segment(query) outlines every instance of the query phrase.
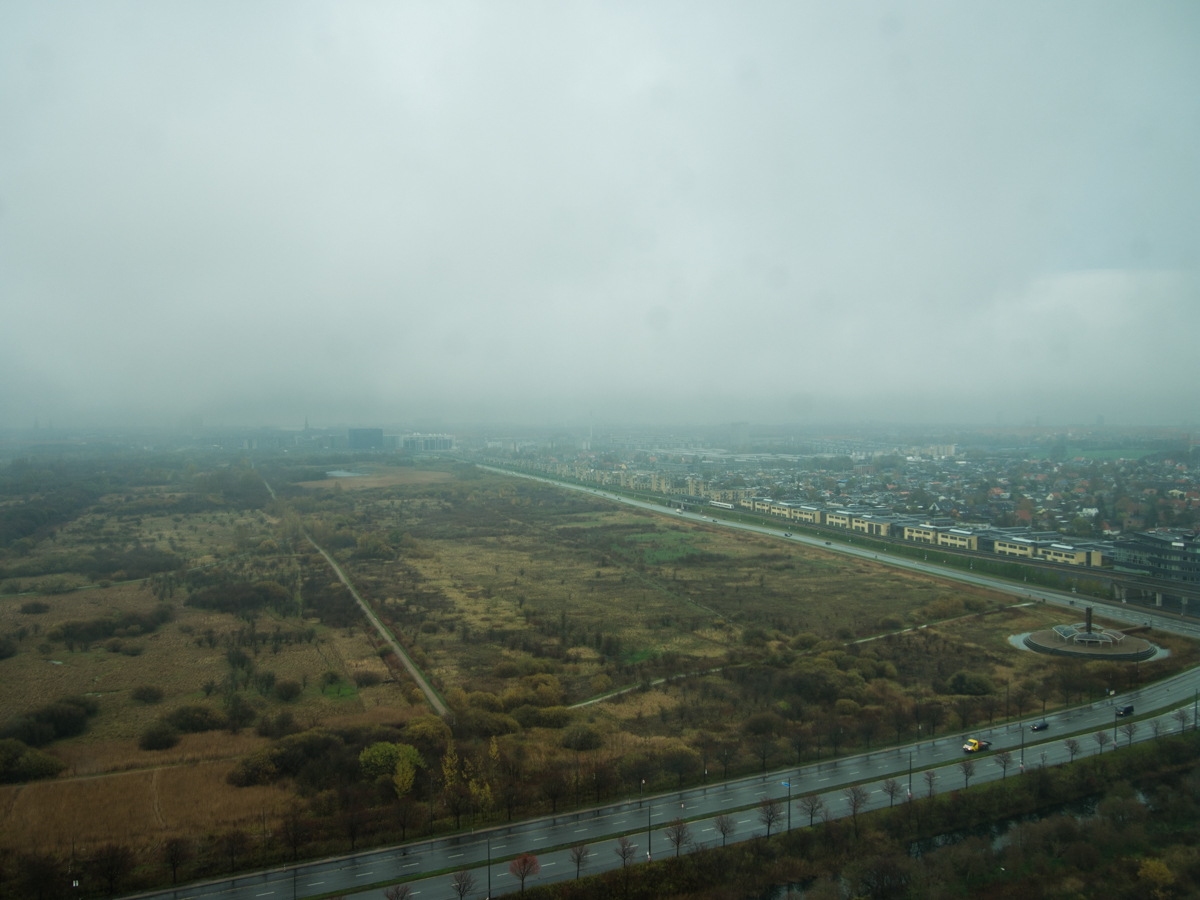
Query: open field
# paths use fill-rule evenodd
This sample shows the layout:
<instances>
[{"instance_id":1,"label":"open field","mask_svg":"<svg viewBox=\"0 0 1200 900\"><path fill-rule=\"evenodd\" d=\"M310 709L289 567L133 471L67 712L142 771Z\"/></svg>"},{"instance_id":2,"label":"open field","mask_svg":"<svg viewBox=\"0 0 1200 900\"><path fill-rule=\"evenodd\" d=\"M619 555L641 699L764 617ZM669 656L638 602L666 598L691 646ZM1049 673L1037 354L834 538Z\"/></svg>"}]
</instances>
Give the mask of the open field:
<instances>
[{"instance_id":1,"label":"open field","mask_svg":"<svg viewBox=\"0 0 1200 900\"><path fill-rule=\"evenodd\" d=\"M486 820L556 811L570 804L692 781L704 770L729 775L912 739L916 735L1066 704L1194 665L1197 647L1182 639L1145 634L1173 651L1169 659L1139 666L1071 663L1014 648L1007 637L1064 620L1062 611L1024 605L1013 595L972 588L761 536L624 507L550 486L441 461L428 467L373 467L370 477L313 482L311 469L273 473L278 502L245 470L193 477L202 486L233 485L220 495L155 482L108 493L2 561L11 592L0 598L0 634L13 652L0 662L9 726L36 736L29 723L60 698L81 695L95 707L82 729L38 745L65 766L56 778L0 791L0 848L60 847L110 834L151 859L169 836L188 836L207 848L194 873L218 871L217 836L231 830L253 831L297 801L313 848L334 851L370 834L395 836L396 816L421 815L399 828L429 828L425 803L434 792L434 828L457 828L471 809ZM305 534L327 548L451 706L453 722L434 720L415 686L387 653ZM419 805L360 763L362 749L382 742L411 744L422 764ZM210 710L218 724L142 750L145 737L193 706ZM86 829L72 823L67 809L96 810ZM622 688L634 689L579 709L572 706Z\"/></svg>"},{"instance_id":2,"label":"open field","mask_svg":"<svg viewBox=\"0 0 1200 900\"><path fill-rule=\"evenodd\" d=\"M298 482L299 487L310 489L332 489L336 488L344 490L368 490L399 485L420 485L452 482L453 476L446 472L408 467L395 467L366 464L354 466L350 471L357 473L352 477L330 477L324 480Z\"/></svg>"}]
</instances>

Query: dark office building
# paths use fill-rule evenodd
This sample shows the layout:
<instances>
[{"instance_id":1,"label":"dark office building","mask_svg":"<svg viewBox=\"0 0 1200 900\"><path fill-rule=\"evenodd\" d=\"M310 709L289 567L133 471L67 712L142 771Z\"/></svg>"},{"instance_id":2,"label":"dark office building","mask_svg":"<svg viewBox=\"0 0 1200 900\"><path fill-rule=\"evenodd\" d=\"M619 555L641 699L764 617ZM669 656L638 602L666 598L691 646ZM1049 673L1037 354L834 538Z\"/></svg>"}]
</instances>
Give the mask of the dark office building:
<instances>
[{"instance_id":1,"label":"dark office building","mask_svg":"<svg viewBox=\"0 0 1200 900\"><path fill-rule=\"evenodd\" d=\"M1114 569L1119 572L1135 573L1192 584L1200 584L1200 540L1194 536L1161 532L1150 532L1121 536L1113 547Z\"/></svg>"},{"instance_id":2,"label":"dark office building","mask_svg":"<svg viewBox=\"0 0 1200 900\"><path fill-rule=\"evenodd\" d=\"M349 450L379 450L384 448L383 429L363 429L349 429Z\"/></svg>"}]
</instances>

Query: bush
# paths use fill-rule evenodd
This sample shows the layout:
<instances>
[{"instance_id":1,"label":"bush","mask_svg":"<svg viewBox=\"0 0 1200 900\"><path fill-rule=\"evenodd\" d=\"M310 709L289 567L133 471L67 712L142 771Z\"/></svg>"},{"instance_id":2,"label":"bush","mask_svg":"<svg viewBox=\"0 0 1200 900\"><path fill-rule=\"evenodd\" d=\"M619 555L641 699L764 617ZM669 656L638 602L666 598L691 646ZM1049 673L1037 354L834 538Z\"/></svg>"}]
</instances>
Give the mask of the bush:
<instances>
[{"instance_id":1,"label":"bush","mask_svg":"<svg viewBox=\"0 0 1200 900\"><path fill-rule=\"evenodd\" d=\"M164 693L162 689L153 685L142 685L135 688L131 691L131 698L136 701L147 704L154 704L159 702L163 699Z\"/></svg>"},{"instance_id":2,"label":"bush","mask_svg":"<svg viewBox=\"0 0 1200 900\"><path fill-rule=\"evenodd\" d=\"M147 751L169 749L175 746L179 741L180 737L179 732L164 721L159 721L149 727L142 735L139 741L140 748Z\"/></svg>"},{"instance_id":3,"label":"bush","mask_svg":"<svg viewBox=\"0 0 1200 900\"><path fill-rule=\"evenodd\" d=\"M0 660L9 658L15 655L17 651L17 644L10 639L3 637L0 641Z\"/></svg>"},{"instance_id":4,"label":"bush","mask_svg":"<svg viewBox=\"0 0 1200 900\"><path fill-rule=\"evenodd\" d=\"M298 698L302 692L302 688L299 682L292 680L287 680L276 683L275 687L275 694L281 701L290 702Z\"/></svg>"},{"instance_id":5,"label":"bush","mask_svg":"<svg viewBox=\"0 0 1200 900\"><path fill-rule=\"evenodd\" d=\"M98 703L92 698L75 696L63 698L57 702L18 717L6 723L2 737L16 739L27 745L37 747L54 740L79 734L85 729L88 717L97 713Z\"/></svg>"},{"instance_id":6,"label":"bush","mask_svg":"<svg viewBox=\"0 0 1200 900\"><path fill-rule=\"evenodd\" d=\"M356 671L354 675L355 684L359 687L367 687L377 685L382 681L382 677L377 672L371 671Z\"/></svg>"},{"instance_id":7,"label":"bush","mask_svg":"<svg viewBox=\"0 0 1200 900\"><path fill-rule=\"evenodd\" d=\"M122 647L120 651L122 654L131 657L140 656L144 649L141 645L127 644Z\"/></svg>"},{"instance_id":8,"label":"bush","mask_svg":"<svg viewBox=\"0 0 1200 900\"><path fill-rule=\"evenodd\" d=\"M180 732L189 733L205 732L224 728L228 723L226 716L220 711L207 706L197 704L180 707L169 714L165 719L169 724Z\"/></svg>"},{"instance_id":9,"label":"bush","mask_svg":"<svg viewBox=\"0 0 1200 900\"><path fill-rule=\"evenodd\" d=\"M50 607L47 603L40 601L30 601L21 605L20 610L22 614L32 615L43 614L49 611Z\"/></svg>"},{"instance_id":10,"label":"bush","mask_svg":"<svg viewBox=\"0 0 1200 900\"><path fill-rule=\"evenodd\" d=\"M65 768L65 763L50 755L29 747L20 741L13 739L0 740L0 783L16 783L53 777Z\"/></svg>"}]
</instances>

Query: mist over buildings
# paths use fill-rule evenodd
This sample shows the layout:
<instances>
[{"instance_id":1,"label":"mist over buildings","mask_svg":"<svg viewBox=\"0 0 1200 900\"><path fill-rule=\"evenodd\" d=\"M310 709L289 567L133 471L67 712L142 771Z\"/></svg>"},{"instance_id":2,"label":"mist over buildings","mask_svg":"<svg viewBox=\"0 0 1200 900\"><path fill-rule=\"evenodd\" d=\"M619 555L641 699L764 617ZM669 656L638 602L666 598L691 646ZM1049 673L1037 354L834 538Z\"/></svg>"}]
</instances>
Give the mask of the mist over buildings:
<instances>
[{"instance_id":1,"label":"mist over buildings","mask_svg":"<svg viewBox=\"0 0 1200 900\"><path fill-rule=\"evenodd\" d=\"M1200 185L1195 164L1200 128L1200 9L1194 4L362 4L16 4L0 11L0 424L178 420L272 424L403 420L720 422L1094 420L1125 424L1196 421L1200 397L1194 366L1200 325Z\"/></svg>"}]
</instances>

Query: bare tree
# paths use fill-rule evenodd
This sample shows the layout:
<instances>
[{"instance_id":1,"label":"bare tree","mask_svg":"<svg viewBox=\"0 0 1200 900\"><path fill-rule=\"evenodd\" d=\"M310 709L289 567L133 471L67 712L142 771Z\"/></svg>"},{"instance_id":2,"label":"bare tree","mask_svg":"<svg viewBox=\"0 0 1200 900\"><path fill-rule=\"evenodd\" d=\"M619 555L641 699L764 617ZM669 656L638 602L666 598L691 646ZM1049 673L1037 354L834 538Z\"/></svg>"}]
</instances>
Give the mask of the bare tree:
<instances>
[{"instance_id":1,"label":"bare tree","mask_svg":"<svg viewBox=\"0 0 1200 900\"><path fill-rule=\"evenodd\" d=\"M467 895L475 890L475 879L473 874L465 869L461 869L453 875L451 887L454 892L460 900L464 900Z\"/></svg>"},{"instance_id":2,"label":"bare tree","mask_svg":"<svg viewBox=\"0 0 1200 900\"><path fill-rule=\"evenodd\" d=\"M1011 765L1013 760L1011 752L1005 750L1001 750L994 755L994 762L1002 768L1002 780L1006 778L1007 770Z\"/></svg>"},{"instance_id":3,"label":"bare tree","mask_svg":"<svg viewBox=\"0 0 1200 900\"><path fill-rule=\"evenodd\" d=\"M164 844L163 851L164 860L172 870L172 884L176 883L179 868L188 862L193 856L192 843L189 839L178 837L168 839Z\"/></svg>"},{"instance_id":4,"label":"bare tree","mask_svg":"<svg viewBox=\"0 0 1200 900\"><path fill-rule=\"evenodd\" d=\"M936 736L936 730L944 717L945 710L941 703L931 702L926 705L925 709L927 718L930 723L932 736Z\"/></svg>"},{"instance_id":5,"label":"bare tree","mask_svg":"<svg viewBox=\"0 0 1200 900\"><path fill-rule=\"evenodd\" d=\"M412 900L413 892L410 886L406 884L393 885L384 890L384 894L385 900Z\"/></svg>"},{"instance_id":6,"label":"bare tree","mask_svg":"<svg viewBox=\"0 0 1200 900\"><path fill-rule=\"evenodd\" d=\"M935 792L934 786L938 778L937 773L933 770L927 770L923 776L927 786L927 797L932 798Z\"/></svg>"},{"instance_id":7,"label":"bare tree","mask_svg":"<svg viewBox=\"0 0 1200 900\"><path fill-rule=\"evenodd\" d=\"M1013 693L1011 697L1013 705L1016 707L1018 719L1023 715L1023 711L1028 705L1033 696L1030 692L1022 688Z\"/></svg>"},{"instance_id":8,"label":"bare tree","mask_svg":"<svg viewBox=\"0 0 1200 900\"><path fill-rule=\"evenodd\" d=\"M248 845L247 835L239 830L233 830L222 835L219 839L220 849L228 857L230 872L235 870L237 861Z\"/></svg>"},{"instance_id":9,"label":"bare tree","mask_svg":"<svg viewBox=\"0 0 1200 900\"><path fill-rule=\"evenodd\" d=\"M1156 718L1150 721L1150 727L1154 738L1157 743L1159 741L1163 730L1163 725L1160 719Z\"/></svg>"},{"instance_id":10,"label":"bare tree","mask_svg":"<svg viewBox=\"0 0 1200 900\"><path fill-rule=\"evenodd\" d=\"M865 788L859 785L853 785L843 789L841 793L844 798L851 813L855 832L855 837L858 838L858 830L857 815L862 811L866 804L869 796Z\"/></svg>"},{"instance_id":11,"label":"bare tree","mask_svg":"<svg viewBox=\"0 0 1200 900\"><path fill-rule=\"evenodd\" d=\"M625 896L628 896L629 881L629 864L633 859L635 852L635 848L632 842L625 836L620 836L617 840L617 846L614 852L618 856L621 861L623 873L624 889Z\"/></svg>"},{"instance_id":12,"label":"bare tree","mask_svg":"<svg viewBox=\"0 0 1200 900\"><path fill-rule=\"evenodd\" d=\"M125 844L109 843L100 847L90 861L91 867L98 877L107 884L109 895L114 894L120 881L134 868L135 859L132 850Z\"/></svg>"},{"instance_id":13,"label":"bare tree","mask_svg":"<svg viewBox=\"0 0 1200 900\"><path fill-rule=\"evenodd\" d=\"M283 816L280 823L280 831L285 843L292 851L294 860L298 859L298 850L307 840L307 824L302 817L300 808L298 804L292 803Z\"/></svg>"},{"instance_id":14,"label":"bare tree","mask_svg":"<svg viewBox=\"0 0 1200 900\"><path fill-rule=\"evenodd\" d=\"M732 835L736 830L736 822L731 816L723 814L716 818L715 823L718 831L722 836L723 841L722 846L726 846L728 836Z\"/></svg>"},{"instance_id":15,"label":"bare tree","mask_svg":"<svg viewBox=\"0 0 1200 900\"><path fill-rule=\"evenodd\" d=\"M1185 708L1181 708L1174 711L1172 718L1179 724L1181 734L1185 731L1189 721L1189 716L1188 712Z\"/></svg>"},{"instance_id":16,"label":"bare tree","mask_svg":"<svg viewBox=\"0 0 1200 900\"><path fill-rule=\"evenodd\" d=\"M769 839L772 827L780 822L784 816L782 805L778 800L769 797L765 797L760 801L758 816L759 820L767 829L767 836Z\"/></svg>"},{"instance_id":17,"label":"bare tree","mask_svg":"<svg viewBox=\"0 0 1200 900\"><path fill-rule=\"evenodd\" d=\"M1134 737L1139 729L1138 723L1134 722L1130 722L1121 726L1120 731L1127 739L1127 746L1131 746Z\"/></svg>"},{"instance_id":18,"label":"bare tree","mask_svg":"<svg viewBox=\"0 0 1200 900\"><path fill-rule=\"evenodd\" d=\"M581 870L587 863L590 856L590 849L587 844L582 842L574 845L570 848L570 859L576 866L576 879L579 879Z\"/></svg>"},{"instance_id":19,"label":"bare tree","mask_svg":"<svg viewBox=\"0 0 1200 900\"><path fill-rule=\"evenodd\" d=\"M1108 743L1109 737L1107 730L1103 730L1093 734L1092 737L1098 748L1098 754L1102 754L1104 746Z\"/></svg>"},{"instance_id":20,"label":"bare tree","mask_svg":"<svg viewBox=\"0 0 1200 900\"><path fill-rule=\"evenodd\" d=\"M540 865L536 856L525 852L510 862L509 873L520 880L522 894L523 893L526 879L532 876L536 876L540 871Z\"/></svg>"},{"instance_id":21,"label":"bare tree","mask_svg":"<svg viewBox=\"0 0 1200 900\"><path fill-rule=\"evenodd\" d=\"M893 807L895 799L901 792L901 787L898 781L894 778L888 778L883 783L882 789L889 798L889 808Z\"/></svg>"},{"instance_id":22,"label":"bare tree","mask_svg":"<svg viewBox=\"0 0 1200 900\"><path fill-rule=\"evenodd\" d=\"M985 696L980 700L980 705L984 712L987 713L989 725L993 724L995 715L999 708L999 699L993 693Z\"/></svg>"},{"instance_id":23,"label":"bare tree","mask_svg":"<svg viewBox=\"0 0 1200 900\"><path fill-rule=\"evenodd\" d=\"M803 811L809 815L810 819L810 827L814 825L815 818L821 811L824 807L824 801L818 794L810 792L802 797L799 802Z\"/></svg>"},{"instance_id":24,"label":"bare tree","mask_svg":"<svg viewBox=\"0 0 1200 900\"><path fill-rule=\"evenodd\" d=\"M677 818L669 824L665 830L665 834L670 844L675 847L677 858L680 854L681 847L686 844L691 840L691 832L689 826L681 818Z\"/></svg>"},{"instance_id":25,"label":"bare tree","mask_svg":"<svg viewBox=\"0 0 1200 900\"><path fill-rule=\"evenodd\" d=\"M969 780L975 773L975 765L973 759L968 758L960 761L957 765L964 777L964 788L969 787Z\"/></svg>"},{"instance_id":26,"label":"bare tree","mask_svg":"<svg viewBox=\"0 0 1200 900\"><path fill-rule=\"evenodd\" d=\"M1076 756L1081 751L1081 746L1078 740L1074 738L1068 738L1064 741L1064 745L1068 752L1070 757L1070 761L1073 762Z\"/></svg>"}]
</instances>

